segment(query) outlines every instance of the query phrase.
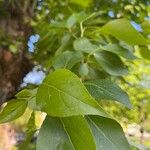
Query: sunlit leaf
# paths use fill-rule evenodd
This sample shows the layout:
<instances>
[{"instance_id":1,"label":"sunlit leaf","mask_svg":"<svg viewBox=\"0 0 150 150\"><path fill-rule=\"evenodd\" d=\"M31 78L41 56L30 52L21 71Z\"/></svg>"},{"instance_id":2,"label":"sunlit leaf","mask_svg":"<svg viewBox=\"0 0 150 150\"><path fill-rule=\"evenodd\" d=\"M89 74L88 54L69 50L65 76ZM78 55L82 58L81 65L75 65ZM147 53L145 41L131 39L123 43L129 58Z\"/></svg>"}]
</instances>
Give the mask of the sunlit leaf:
<instances>
[{"instance_id":1,"label":"sunlit leaf","mask_svg":"<svg viewBox=\"0 0 150 150\"><path fill-rule=\"evenodd\" d=\"M8 102L6 106L5 106L0 114L0 123L4 123L12 121L20 117L21 116L22 116L26 109L27 105L27 101L19 99L15 100L12 100Z\"/></svg>"},{"instance_id":2,"label":"sunlit leaf","mask_svg":"<svg viewBox=\"0 0 150 150\"><path fill-rule=\"evenodd\" d=\"M140 55L145 59L148 60L150 60L150 49L147 48L149 47L143 47L145 46L139 48Z\"/></svg>"},{"instance_id":3,"label":"sunlit leaf","mask_svg":"<svg viewBox=\"0 0 150 150\"><path fill-rule=\"evenodd\" d=\"M142 27L145 33L150 34L150 21L148 19L146 22L145 20L142 24Z\"/></svg>"},{"instance_id":4,"label":"sunlit leaf","mask_svg":"<svg viewBox=\"0 0 150 150\"><path fill-rule=\"evenodd\" d=\"M71 0L70 2L77 5L84 7L86 7L90 6L90 5L92 2L92 0L83 0L85 1L77 0Z\"/></svg>"},{"instance_id":5,"label":"sunlit leaf","mask_svg":"<svg viewBox=\"0 0 150 150\"><path fill-rule=\"evenodd\" d=\"M62 69L61 69L54 72L47 76L43 82L39 87L38 91L37 92L37 105L42 108L40 109L43 111L47 113L48 115L53 116L63 117L68 116L78 115L93 114L97 114L103 116L107 116L103 110L99 105L91 96L88 92L84 85L83 85L78 77L74 74L68 70Z\"/></svg>"},{"instance_id":6,"label":"sunlit leaf","mask_svg":"<svg viewBox=\"0 0 150 150\"><path fill-rule=\"evenodd\" d=\"M137 33L139 32L135 30L137 29L134 29L128 20L124 19L117 19L109 22L101 28L101 32L105 35L109 34L112 35L119 40L121 40L129 44L136 45L134 44L139 45L146 45L147 43L146 39L139 33Z\"/></svg>"}]
</instances>

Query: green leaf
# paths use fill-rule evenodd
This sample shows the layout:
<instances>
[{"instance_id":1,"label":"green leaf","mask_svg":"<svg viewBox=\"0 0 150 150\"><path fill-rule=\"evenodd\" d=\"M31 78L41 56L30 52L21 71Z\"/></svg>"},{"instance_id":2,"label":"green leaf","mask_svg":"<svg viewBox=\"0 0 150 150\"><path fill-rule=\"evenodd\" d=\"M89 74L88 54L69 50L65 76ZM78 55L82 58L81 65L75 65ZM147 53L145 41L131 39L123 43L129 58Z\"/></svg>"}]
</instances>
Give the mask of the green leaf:
<instances>
[{"instance_id":1,"label":"green leaf","mask_svg":"<svg viewBox=\"0 0 150 150\"><path fill-rule=\"evenodd\" d=\"M118 122L117 122L114 120L97 116L88 116L87 119L91 127L93 134L95 138L96 144L96 150L130 150L129 144L128 143L125 137L122 129Z\"/></svg>"},{"instance_id":2,"label":"green leaf","mask_svg":"<svg viewBox=\"0 0 150 150\"><path fill-rule=\"evenodd\" d=\"M130 141L129 142L131 149L132 150L148 150L145 145L134 142L132 140Z\"/></svg>"},{"instance_id":3,"label":"green leaf","mask_svg":"<svg viewBox=\"0 0 150 150\"><path fill-rule=\"evenodd\" d=\"M65 51L65 52L57 56L55 56L57 57L53 60L52 65L54 68L54 69L58 69L63 68L70 69L79 62L83 59L83 54L80 52Z\"/></svg>"},{"instance_id":4,"label":"green leaf","mask_svg":"<svg viewBox=\"0 0 150 150\"><path fill-rule=\"evenodd\" d=\"M94 53L94 56L96 60L106 72L112 75L116 76L120 76L128 74L128 70L127 69L124 65L120 58L116 55L110 52L103 51L101 52Z\"/></svg>"},{"instance_id":5,"label":"green leaf","mask_svg":"<svg viewBox=\"0 0 150 150\"><path fill-rule=\"evenodd\" d=\"M62 54L64 50L66 50L67 45L69 44L71 39L71 35L69 33L65 33L62 37L61 39L60 46L56 51L55 54L55 56Z\"/></svg>"},{"instance_id":6,"label":"green leaf","mask_svg":"<svg viewBox=\"0 0 150 150\"><path fill-rule=\"evenodd\" d=\"M87 63L82 63L80 67L79 68L79 75L83 76L87 76L89 72L89 68Z\"/></svg>"},{"instance_id":7,"label":"green leaf","mask_svg":"<svg viewBox=\"0 0 150 150\"><path fill-rule=\"evenodd\" d=\"M0 123L4 123L12 121L20 117L21 116L22 116L26 109L27 105L27 101L19 99L15 100L12 100L8 102L6 106L5 106L0 114Z\"/></svg>"},{"instance_id":8,"label":"green leaf","mask_svg":"<svg viewBox=\"0 0 150 150\"><path fill-rule=\"evenodd\" d=\"M121 40L129 44L134 45L146 45L147 43L146 39L138 32L136 30L127 19L117 19L109 22L101 28L101 30L102 34L106 35L110 35L109 34L113 36L119 40Z\"/></svg>"},{"instance_id":9,"label":"green leaf","mask_svg":"<svg viewBox=\"0 0 150 150\"><path fill-rule=\"evenodd\" d=\"M127 59L132 60L136 58L132 53L132 52L127 49L126 49L122 47L117 44L109 44L100 48L103 50L105 50L113 53L123 57Z\"/></svg>"},{"instance_id":10,"label":"green leaf","mask_svg":"<svg viewBox=\"0 0 150 150\"><path fill-rule=\"evenodd\" d=\"M143 47L139 47L139 50L140 54L144 59L149 60L150 60L150 49L148 49L148 47L141 46Z\"/></svg>"},{"instance_id":11,"label":"green leaf","mask_svg":"<svg viewBox=\"0 0 150 150\"><path fill-rule=\"evenodd\" d=\"M64 21L60 21L59 23L59 21L55 21L50 24L50 27L59 28L67 28L67 24L65 19Z\"/></svg>"},{"instance_id":12,"label":"green leaf","mask_svg":"<svg viewBox=\"0 0 150 150\"><path fill-rule=\"evenodd\" d=\"M70 16L67 21L67 27L69 28L73 27L76 23L79 23L85 20L87 16L85 13L86 12L81 12L79 13L75 13Z\"/></svg>"},{"instance_id":13,"label":"green leaf","mask_svg":"<svg viewBox=\"0 0 150 150\"><path fill-rule=\"evenodd\" d=\"M112 100L117 101L123 104L129 108L131 108L131 104L129 100L129 98L126 92L125 92L116 84L107 79L100 79L102 80L97 79L95 80L85 82L85 85L88 90L93 97L98 100L104 99L108 100Z\"/></svg>"},{"instance_id":14,"label":"green leaf","mask_svg":"<svg viewBox=\"0 0 150 150\"><path fill-rule=\"evenodd\" d=\"M18 94L17 92L16 96L18 99L28 100L31 96L32 95L30 90L26 89L21 90Z\"/></svg>"},{"instance_id":15,"label":"green leaf","mask_svg":"<svg viewBox=\"0 0 150 150\"><path fill-rule=\"evenodd\" d=\"M47 113L51 116L65 117L68 116L78 115L93 114L97 114L103 116L108 116L99 105L91 96L88 92L84 85L83 85L78 77L74 74L68 70L64 69L61 69L54 72L47 76L43 82L39 87L38 91L37 92L37 104L41 109L43 111Z\"/></svg>"},{"instance_id":16,"label":"green leaf","mask_svg":"<svg viewBox=\"0 0 150 150\"><path fill-rule=\"evenodd\" d=\"M79 116L68 117L62 118L57 118L49 117L47 116L40 130L37 141L36 149L39 150L82 150L86 150L88 149L92 150L96 150L94 140L93 142L93 137L91 133L90 129L86 121L83 117Z\"/></svg>"},{"instance_id":17,"label":"green leaf","mask_svg":"<svg viewBox=\"0 0 150 150\"><path fill-rule=\"evenodd\" d=\"M92 2L92 0L83 0L85 1L77 0L71 0L70 2L74 4L78 5L85 8L90 6L90 5Z\"/></svg>"},{"instance_id":18,"label":"green leaf","mask_svg":"<svg viewBox=\"0 0 150 150\"><path fill-rule=\"evenodd\" d=\"M142 27L145 33L150 34L150 21L148 19L146 22L145 20L142 24Z\"/></svg>"},{"instance_id":19,"label":"green leaf","mask_svg":"<svg viewBox=\"0 0 150 150\"><path fill-rule=\"evenodd\" d=\"M33 110L38 110L37 106L36 105L36 98L37 88L33 89L25 89L19 92L19 94L18 92L16 96L18 100L19 99L26 100L28 103L28 107Z\"/></svg>"},{"instance_id":20,"label":"green leaf","mask_svg":"<svg viewBox=\"0 0 150 150\"><path fill-rule=\"evenodd\" d=\"M89 41L90 40L84 37L82 38L80 38L74 41L73 45L75 50L80 51L82 51L86 53L92 53L99 49L99 47L93 44Z\"/></svg>"},{"instance_id":21,"label":"green leaf","mask_svg":"<svg viewBox=\"0 0 150 150\"><path fill-rule=\"evenodd\" d=\"M27 150L28 149L32 138L36 130L35 119L35 115L33 111L27 125L26 138L26 140L20 145L19 150Z\"/></svg>"}]
</instances>

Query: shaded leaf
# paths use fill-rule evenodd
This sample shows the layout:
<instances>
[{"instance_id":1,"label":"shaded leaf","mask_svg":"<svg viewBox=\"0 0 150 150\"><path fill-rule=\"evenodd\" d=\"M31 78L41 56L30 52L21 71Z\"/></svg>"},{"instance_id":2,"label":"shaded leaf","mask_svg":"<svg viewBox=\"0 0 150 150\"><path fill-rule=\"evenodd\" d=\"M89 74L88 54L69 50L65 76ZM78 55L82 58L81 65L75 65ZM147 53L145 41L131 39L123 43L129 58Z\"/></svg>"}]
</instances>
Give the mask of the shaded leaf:
<instances>
[{"instance_id":1,"label":"shaded leaf","mask_svg":"<svg viewBox=\"0 0 150 150\"><path fill-rule=\"evenodd\" d=\"M82 38L80 38L74 41L73 45L75 50L80 51L82 51L86 53L92 53L99 49L99 47L93 44L89 41L90 40L84 37Z\"/></svg>"},{"instance_id":2,"label":"shaded leaf","mask_svg":"<svg viewBox=\"0 0 150 150\"><path fill-rule=\"evenodd\" d=\"M67 34L68 33L64 34L62 38L61 39L60 46L57 50L56 49L55 56L62 54L64 50L65 50L67 46L70 42L71 38L71 35L69 33Z\"/></svg>"},{"instance_id":3,"label":"shaded leaf","mask_svg":"<svg viewBox=\"0 0 150 150\"><path fill-rule=\"evenodd\" d=\"M97 80L88 81L84 83L86 87L90 93L95 99L100 100L102 99L111 100L117 101L123 104L129 108L131 108L131 104L129 100L129 98L126 92L125 92L116 84L110 81L111 80L104 79L98 80L100 79L95 79Z\"/></svg>"},{"instance_id":4,"label":"shaded leaf","mask_svg":"<svg viewBox=\"0 0 150 150\"><path fill-rule=\"evenodd\" d=\"M87 15L86 16L85 12L81 12L79 13L75 13L70 16L67 21L67 27L70 28L74 26L72 25L76 25L74 24L79 23L86 19Z\"/></svg>"},{"instance_id":5,"label":"shaded leaf","mask_svg":"<svg viewBox=\"0 0 150 150\"><path fill-rule=\"evenodd\" d=\"M57 118L49 117L47 116L40 130L37 141L37 147L36 145L37 150L80 150L85 150L89 149L91 150L95 150L95 144L93 140L93 137L90 130L88 125L86 121L83 117L79 116L68 117L62 118Z\"/></svg>"},{"instance_id":6,"label":"shaded leaf","mask_svg":"<svg viewBox=\"0 0 150 150\"><path fill-rule=\"evenodd\" d=\"M58 69L63 68L70 69L79 62L83 59L83 54L79 52L77 52L65 51L65 52L57 56L55 56L57 57L53 60L52 65L54 68L54 69Z\"/></svg>"},{"instance_id":7,"label":"shaded leaf","mask_svg":"<svg viewBox=\"0 0 150 150\"><path fill-rule=\"evenodd\" d=\"M136 58L132 53L132 52L127 49L126 49L122 47L117 44L109 44L100 48L103 50L104 50L114 53L127 59L132 60Z\"/></svg>"},{"instance_id":8,"label":"shaded leaf","mask_svg":"<svg viewBox=\"0 0 150 150\"><path fill-rule=\"evenodd\" d=\"M67 28L67 25L66 20L64 21L60 21L62 22L56 21L52 22L50 25L50 27L59 28Z\"/></svg>"},{"instance_id":9,"label":"shaded leaf","mask_svg":"<svg viewBox=\"0 0 150 150\"><path fill-rule=\"evenodd\" d=\"M35 119L35 115L33 111L27 125L26 138L26 140L20 145L19 150L27 150L31 141L32 138L36 130Z\"/></svg>"},{"instance_id":10,"label":"shaded leaf","mask_svg":"<svg viewBox=\"0 0 150 150\"><path fill-rule=\"evenodd\" d=\"M129 144L128 143L125 137L122 129L118 122L115 122L117 121L111 119L105 118L98 116L88 116L87 119L89 123L92 130L93 134L95 138L96 146L96 150L130 150Z\"/></svg>"},{"instance_id":11,"label":"shaded leaf","mask_svg":"<svg viewBox=\"0 0 150 150\"><path fill-rule=\"evenodd\" d=\"M98 52L94 54L94 56L96 60L102 67L106 72L110 74L115 76L119 76L126 75L128 72L127 68L124 65L120 58L116 55L112 53L104 51L100 52Z\"/></svg>"}]
</instances>

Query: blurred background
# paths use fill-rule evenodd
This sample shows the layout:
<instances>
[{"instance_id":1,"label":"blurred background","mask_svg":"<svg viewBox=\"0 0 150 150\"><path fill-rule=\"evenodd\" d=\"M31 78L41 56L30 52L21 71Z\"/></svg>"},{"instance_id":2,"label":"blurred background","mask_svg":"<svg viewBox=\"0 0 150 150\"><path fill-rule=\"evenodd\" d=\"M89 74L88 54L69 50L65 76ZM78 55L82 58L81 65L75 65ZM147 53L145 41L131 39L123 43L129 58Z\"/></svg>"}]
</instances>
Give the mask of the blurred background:
<instances>
[{"instance_id":1,"label":"blurred background","mask_svg":"<svg viewBox=\"0 0 150 150\"><path fill-rule=\"evenodd\" d=\"M57 48L57 40L54 39L51 32L49 34L49 24L57 20L63 20L75 12L81 11L94 12L101 11L98 19L91 23L98 23L102 25L111 20L119 18L125 18L129 19L133 27L148 39L150 38L150 0L110 0L106 1L102 0L87 0L83 1L79 0L28 0L0 0L0 100L1 108L5 105L6 99L12 99L17 92L17 91L26 87L36 87L41 83L45 76L45 68L47 69L50 63L49 59L51 54L49 50L56 46ZM136 51L136 49L141 49L137 46L134 47L134 52L137 59L133 61L127 61L125 62L129 69L129 74L122 79L117 81L118 83L128 94L133 107L131 110L117 103L113 103L109 101L102 101L103 108L109 112L121 124L128 139L131 144L132 145L142 150L146 150L150 149L150 52L149 47L142 47L143 53L140 50ZM16 150L18 145L25 139L25 135L26 125L31 114L31 110L28 109L22 117L10 123L0 125L0 150ZM36 112L36 126L39 128L45 116L45 113ZM35 144L37 132L32 139L30 150L35 149ZM82 5L81 9L77 6Z\"/></svg>"}]
</instances>

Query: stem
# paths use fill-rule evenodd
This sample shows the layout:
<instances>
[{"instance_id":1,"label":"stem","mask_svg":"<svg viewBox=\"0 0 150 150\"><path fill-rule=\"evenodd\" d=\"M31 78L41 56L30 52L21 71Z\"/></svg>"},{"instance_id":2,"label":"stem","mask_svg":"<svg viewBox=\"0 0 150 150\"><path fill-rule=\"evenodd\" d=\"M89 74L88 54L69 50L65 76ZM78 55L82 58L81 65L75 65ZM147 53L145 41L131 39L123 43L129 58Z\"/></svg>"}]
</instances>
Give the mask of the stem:
<instances>
[{"instance_id":1,"label":"stem","mask_svg":"<svg viewBox=\"0 0 150 150\"><path fill-rule=\"evenodd\" d=\"M80 23L80 27L81 35L79 36L83 37L84 35L84 33L83 22Z\"/></svg>"}]
</instances>

